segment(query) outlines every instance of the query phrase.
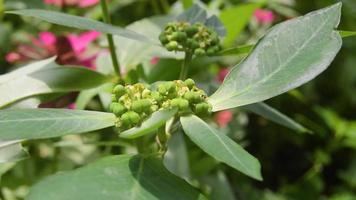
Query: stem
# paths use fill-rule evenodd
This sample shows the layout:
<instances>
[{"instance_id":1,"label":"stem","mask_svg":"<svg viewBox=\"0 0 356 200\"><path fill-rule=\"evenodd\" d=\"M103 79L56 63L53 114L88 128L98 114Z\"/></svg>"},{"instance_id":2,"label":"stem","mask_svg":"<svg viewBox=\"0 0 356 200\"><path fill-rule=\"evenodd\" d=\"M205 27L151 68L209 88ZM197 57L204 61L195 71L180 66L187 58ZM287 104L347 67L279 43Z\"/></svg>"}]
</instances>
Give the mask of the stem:
<instances>
[{"instance_id":1,"label":"stem","mask_svg":"<svg viewBox=\"0 0 356 200\"><path fill-rule=\"evenodd\" d=\"M167 136L165 130L165 126L163 126L165 125L161 126L158 130L157 136L159 145L160 147L160 152L162 152L162 153L166 151L167 147L166 149Z\"/></svg>"},{"instance_id":2,"label":"stem","mask_svg":"<svg viewBox=\"0 0 356 200\"><path fill-rule=\"evenodd\" d=\"M116 53L115 46L112 34L106 34L109 45L110 52L113 66L115 71L117 75L121 78L121 74L120 67L117 57ZM101 6L103 14L103 18L105 23L111 24L111 20L109 14L106 0L100 0L101 4Z\"/></svg>"},{"instance_id":3,"label":"stem","mask_svg":"<svg viewBox=\"0 0 356 200\"><path fill-rule=\"evenodd\" d=\"M189 64L192 58L192 54L188 52L185 52L185 57L183 62L181 71L179 79L182 80L186 79L187 77L189 66Z\"/></svg>"},{"instance_id":4,"label":"stem","mask_svg":"<svg viewBox=\"0 0 356 200\"><path fill-rule=\"evenodd\" d=\"M167 0L160 0L161 5L164 11L164 13L168 13L169 11L169 2L168 4Z\"/></svg>"}]
</instances>

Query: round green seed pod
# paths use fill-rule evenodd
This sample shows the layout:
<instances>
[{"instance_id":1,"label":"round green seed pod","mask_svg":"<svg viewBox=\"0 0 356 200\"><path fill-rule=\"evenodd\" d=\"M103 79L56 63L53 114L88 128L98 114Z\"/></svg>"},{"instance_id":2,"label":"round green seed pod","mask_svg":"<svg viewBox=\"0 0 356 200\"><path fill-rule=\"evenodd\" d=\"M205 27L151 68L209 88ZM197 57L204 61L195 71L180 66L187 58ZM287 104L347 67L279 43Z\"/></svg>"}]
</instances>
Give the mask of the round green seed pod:
<instances>
[{"instance_id":1,"label":"round green seed pod","mask_svg":"<svg viewBox=\"0 0 356 200\"><path fill-rule=\"evenodd\" d=\"M109 108L111 112L112 112L117 116L119 116L123 114L126 110L125 106L120 103L116 102L112 102L114 103L111 103Z\"/></svg>"},{"instance_id":2,"label":"round green seed pod","mask_svg":"<svg viewBox=\"0 0 356 200\"><path fill-rule=\"evenodd\" d=\"M167 36L163 33L159 35L159 39L162 44L167 44L169 41L167 37Z\"/></svg>"},{"instance_id":3,"label":"round green seed pod","mask_svg":"<svg viewBox=\"0 0 356 200\"><path fill-rule=\"evenodd\" d=\"M178 41L179 33L180 32L173 32L171 35L170 40L173 41Z\"/></svg>"},{"instance_id":4,"label":"round green seed pod","mask_svg":"<svg viewBox=\"0 0 356 200\"><path fill-rule=\"evenodd\" d=\"M160 93L155 91L151 93L152 98L157 102L159 103L162 102L163 98L160 94Z\"/></svg>"},{"instance_id":5,"label":"round green seed pod","mask_svg":"<svg viewBox=\"0 0 356 200\"><path fill-rule=\"evenodd\" d=\"M194 80L189 78L190 79L186 79L184 82L185 85L190 89L192 89L195 85L195 81Z\"/></svg>"},{"instance_id":6,"label":"round green seed pod","mask_svg":"<svg viewBox=\"0 0 356 200\"><path fill-rule=\"evenodd\" d=\"M187 37L187 34L184 32L177 32L177 41L182 41L180 42L186 41Z\"/></svg>"},{"instance_id":7,"label":"round green seed pod","mask_svg":"<svg viewBox=\"0 0 356 200\"><path fill-rule=\"evenodd\" d=\"M133 111L137 112L138 113L142 113L146 112L148 113L150 112L150 108L152 104L150 100L146 99L139 99L141 100L137 100L133 102L131 107Z\"/></svg>"},{"instance_id":8,"label":"round green seed pod","mask_svg":"<svg viewBox=\"0 0 356 200\"><path fill-rule=\"evenodd\" d=\"M205 49L198 48L194 50L194 54L197 56L202 56L206 54L207 53L203 50Z\"/></svg>"},{"instance_id":9,"label":"round green seed pod","mask_svg":"<svg viewBox=\"0 0 356 200\"><path fill-rule=\"evenodd\" d=\"M126 90L124 86L122 85L116 85L113 90L113 92L116 96L117 99L124 95L125 93L126 95Z\"/></svg>"},{"instance_id":10,"label":"round green seed pod","mask_svg":"<svg viewBox=\"0 0 356 200\"><path fill-rule=\"evenodd\" d=\"M202 99L199 93L191 91L189 91L185 93L184 98L190 102L191 103L198 103L202 101Z\"/></svg>"},{"instance_id":11,"label":"round green seed pod","mask_svg":"<svg viewBox=\"0 0 356 200\"><path fill-rule=\"evenodd\" d=\"M199 30L199 28L195 25L191 26L190 26L186 28L185 27L185 32L186 32L188 36L192 36L198 32Z\"/></svg>"},{"instance_id":12,"label":"round green seed pod","mask_svg":"<svg viewBox=\"0 0 356 200\"><path fill-rule=\"evenodd\" d=\"M125 113L121 116L120 120L121 119L123 125L128 126L133 126L137 125L140 121L140 117L139 114L133 111L129 111Z\"/></svg>"},{"instance_id":13,"label":"round green seed pod","mask_svg":"<svg viewBox=\"0 0 356 200\"><path fill-rule=\"evenodd\" d=\"M168 52L169 51L177 50L178 46L178 43L175 41L170 41L169 43L164 46L167 48Z\"/></svg>"},{"instance_id":14,"label":"round green seed pod","mask_svg":"<svg viewBox=\"0 0 356 200\"><path fill-rule=\"evenodd\" d=\"M113 102L117 102L116 94L112 94L111 97L111 101Z\"/></svg>"},{"instance_id":15,"label":"round green seed pod","mask_svg":"<svg viewBox=\"0 0 356 200\"><path fill-rule=\"evenodd\" d=\"M211 108L212 109L210 104L205 102L201 102L203 103L199 103L195 105L195 110L196 114L209 114L211 112Z\"/></svg>"},{"instance_id":16,"label":"round green seed pod","mask_svg":"<svg viewBox=\"0 0 356 200\"><path fill-rule=\"evenodd\" d=\"M172 107L176 107L177 108L181 111L184 111L188 109L189 108L189 104L188 100L181 98L175 98L173 99L172 99L170 103Z\"/></svg>"}]
</instances>

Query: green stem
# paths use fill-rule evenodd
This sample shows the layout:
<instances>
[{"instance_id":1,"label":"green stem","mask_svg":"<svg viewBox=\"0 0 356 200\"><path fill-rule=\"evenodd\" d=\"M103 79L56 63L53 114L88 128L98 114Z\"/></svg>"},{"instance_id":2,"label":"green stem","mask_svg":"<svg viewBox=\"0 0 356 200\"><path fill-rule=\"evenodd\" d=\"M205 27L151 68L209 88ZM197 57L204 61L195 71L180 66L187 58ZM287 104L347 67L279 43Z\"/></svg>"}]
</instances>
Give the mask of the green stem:
<instances>
[{"instance_id":1,"label":"green stem","mask_svg":"<svg viewBox=\"0 0 356 200\"><path fill-rule=\"evenodd\" d=\"M188 52L185 52L185 57L183 62L181 71L179 79L182 80L186 79L187 77L189 66L189 64L192 58L192 54Z\"/></svg>"},{"instance_id":2,"label":"green stem","mask_svg":"<svg viewBox=\"0 0 356 200\"><path fill-rule=\"evenodd\" d=\"M106 34L109 45L110 52L113 66L115 71L117 75L121 78L120 66L118 61L116 52L115 47L115 46L112 34ZM106 0L101 0L101 6L103 14L103 18L105 23L111 24L111 20L109 14Z\"/></svg>"},{"instance_id":3,"label":"green stem","mask_svg":"<svg viewBox=\"0 0 356 200\"><path fill-rule=\"evenodd\" d=\"M160 0L161 5L164 11L164 13L168 13L169 11L170 6L169 8L169 2L168 4L167 0Z\"/></svg>"},{"instance_id":4,"label":"green stem","mask_svg":"<svg viewBox=\"0 0 356 200\"><path fill-rule=\"evenodd\" d=\"M164 124L163 126L161 126L158 130L157 136L159 141L160 148L160 152L162 152L162 153L166 151L166 147L167 137L165 129L165 128Z\"/></svg>"}]
</instances>

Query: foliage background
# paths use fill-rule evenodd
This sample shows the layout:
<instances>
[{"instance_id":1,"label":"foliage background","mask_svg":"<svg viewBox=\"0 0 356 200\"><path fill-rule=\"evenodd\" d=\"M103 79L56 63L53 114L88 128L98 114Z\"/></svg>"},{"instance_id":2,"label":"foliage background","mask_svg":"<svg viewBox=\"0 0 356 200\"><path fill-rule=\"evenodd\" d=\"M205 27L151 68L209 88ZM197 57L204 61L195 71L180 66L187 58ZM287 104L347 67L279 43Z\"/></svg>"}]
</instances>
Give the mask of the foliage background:
<instances>
[{"instance_id":1,"label":"foliage background","mask_svg":"<svg viewBox=\"0 0 356 200\"><path fill-rule=\"evenodd\" d=\"M356 58L356 37L351 37L344 40L342 49L331 66L323 73L311 82L297 89L267 101L267 103L301 123L314 133L298 133L268 121L263 118L240 109L233 110L234 116L228 126L219 128L224 132L246 147L249 152L261 161L264 182L257 182L222 164L218 164L199 150L187 140L192 177L202 180L206 183L205 190L210 191L212 199L319 199L348 200L356 199L356 72L355 68ZM81 136L68 136L58 139L25 142L24 146L31 152L31 158L19 162L0 166L1 188L0 200L23 199L29 186L46 176L60 170L67 170L82 166L106 154L116 154L133 151L128 146L128 142L115 140L115 136L110 129L105 129L103 134L92 133ZM0 73L5 73L16 67L5 60L6 54L14 49L19 40L24 40L27 33L35 36L41 31L49 30L57 34L77 31L41 22L24 20L17 16L9 15L4 16L1 10L25 8L47 8L55 10L60 8L46 5L40 0L0 0ZM177 5L176 1L156 1L112 0L111 5L112 22L116 25L125 26L137 20L154 15L167 13L169 8L164 6L166 2L170 5ZM327 6L337 1L331 0L304 0L300 1L284 0L271 0L266 3L264 7L274 12L277 17L274 23ZM205 58L193 63L193 76L203 88L214 88L218 84L215 80L219 69L234 65L239 59L227 57L216 62ZM244 30L237 38L237 44L253 43L268 30L271 24L257 25L252 16L248 16L249 20ZM356 30L356 2L352 0L343 0L343 12L340 30ZM162 58L156 66L156 72L164 73L164 77L152 74L152 82L156 78L169 80L178 77L179 62ZM100 9L98 5L90 8L67 8L60 11L100 19ZM223 11L240 4L253 1L228 0L219 8ZM89 103L88 109L101 109L97 97ZM220 1L203 1L212 6ZM102 45L103 38L97 45ZM247 16L237 16L242 18Z\"/></svg>"}]
</instances>

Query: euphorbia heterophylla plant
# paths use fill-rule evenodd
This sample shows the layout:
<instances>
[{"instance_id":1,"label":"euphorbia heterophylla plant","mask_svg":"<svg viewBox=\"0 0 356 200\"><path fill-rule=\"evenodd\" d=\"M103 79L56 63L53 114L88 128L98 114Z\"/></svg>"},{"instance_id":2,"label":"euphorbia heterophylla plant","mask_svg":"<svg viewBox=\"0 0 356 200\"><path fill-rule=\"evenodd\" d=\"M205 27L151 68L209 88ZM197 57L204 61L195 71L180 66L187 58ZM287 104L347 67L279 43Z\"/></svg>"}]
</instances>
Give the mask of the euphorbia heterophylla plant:
<instances>
[{"instance_id":1,"label":"euphorbia heterophylla plant","mask_svg":"<svg viewBox=\"0 0 356 200\"><path fill-rule=\"evenodd\" d=\"M142 82L133 84L126 83L118 65L113 58L116 74L105 74L84 68L61 66L55 63L53 58L33 63L0 77L0 107L5 107L0 112L0 142L0 154L1 162L14 161L23 153L19 142L26 140L50 138L73 134L85 133L109 127L115 128L121 140L135 139L138 154L109 156L76 170L50 176L32 187L27 199L40 200L72 200L85 199L89 200L136 199L206 199L203 191L198 190L179 176L183 177L161 161L167 151L167 143L177 134L186 134L188 138L210 156L252 178L262 181L261 168L258 160L227 136L220 133L207 122L213 112L236 107L249 105L246 108L278 121L282 125L301 131L306 129L277 111L260 102L293 89L311 80L327 68L342 46L342 39L339 33L335 30L340 20L341 2L334 5L276 25L258 42L249 55L233 68L228 74L220 87L210 97L197 85L193 79L189 78L189 64L197 57L218 55L223 51L220 42L226 32L222 24L216 16L207 17L206 11L195 5L162 28L162 32L153 39L132 31L85 18L43 10L17 10L9 13L35 17L57 24L88 30L96 30L107 34L112 56L116 56L111 34L155 45L161 45L162 49L175 52L182 51L185 57L182 66L179 80L171 81L161 81L151 84ZM92 88L111 89L111 102L107 112L59 109L18 109L24 102L30 102L32 107L36 107L45 94L53 94L84 90ZM102 1L103 10L107 15L105 1ZM157 144L155 148L150 148L153 142Z\"/></svg>"}]
</instances>

